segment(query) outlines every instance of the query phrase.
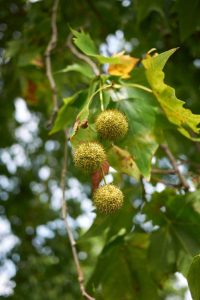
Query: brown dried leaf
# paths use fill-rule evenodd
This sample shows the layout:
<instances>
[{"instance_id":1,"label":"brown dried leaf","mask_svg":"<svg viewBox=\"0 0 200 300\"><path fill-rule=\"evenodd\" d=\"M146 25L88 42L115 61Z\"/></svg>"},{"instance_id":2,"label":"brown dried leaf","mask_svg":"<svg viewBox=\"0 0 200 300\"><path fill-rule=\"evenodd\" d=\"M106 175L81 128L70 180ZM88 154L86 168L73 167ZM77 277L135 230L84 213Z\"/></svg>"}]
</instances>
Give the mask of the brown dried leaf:
<instances>
[{"instance_id":1,"label":"brown dried leaf","mask_svg":"<svg viewBox=\"0 0 200 300\"><path fill-rule=\"evenodd\" d=\"M104 172L104 175L107 175L109 171L109 165L108 161L104 161L101 167L101 169L100 169L94 173L92 175L92 185L93 193L99 186L99 184L103 178L103 174ZM103 169L103 172L102 171Z\"/></svg>"}]
</instances>

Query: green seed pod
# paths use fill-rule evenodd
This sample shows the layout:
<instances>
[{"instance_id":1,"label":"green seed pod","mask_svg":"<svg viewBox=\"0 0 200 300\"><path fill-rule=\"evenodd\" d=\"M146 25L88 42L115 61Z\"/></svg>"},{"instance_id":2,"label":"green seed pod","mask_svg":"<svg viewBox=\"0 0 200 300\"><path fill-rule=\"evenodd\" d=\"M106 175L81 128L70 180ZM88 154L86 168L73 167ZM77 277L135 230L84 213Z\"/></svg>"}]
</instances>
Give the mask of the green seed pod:
<instances>
[{"instance_id":1,"label":"green seed pod","mask_svg":"<svg viewBox=\"0 0 200 300\"><path fill-rule=\"evenodd\" d=\"M81 169L87 173L92 173L96 171L100 168L102 163L106 160L106 156L105 152L103 148L99 143L95 142L86 142L79 145L74 154L74 158L75 166Z\"/></svg>"},{"instance_id":2,"label":"green seed pod","mask_svg":"<svg viewBox=\"0 0 200 300\"><path fill-rule=\"evenodd\" d=\"M111 184L107 184L97 189L94 194L93 197L94 204L95 204L98 211L103 214L109 214L113 213L122 207L123 203L123 198L124 198L123 194L120 189L115 186Z\"/></svg>"},{"instance_id":3,"label":"green seed pod","mask_svg":"<svg viewBox=\"0 0 200 300\"><path fill-rule=\"evenodd\" d=\"M114 141L123 138L126 134L128 130L128 123L126 118L124 114L117 110L106 110L102 112L101 112L97 118L96 121L96 128L101 137L108 140Z\"/></svg>"}]
</instances>

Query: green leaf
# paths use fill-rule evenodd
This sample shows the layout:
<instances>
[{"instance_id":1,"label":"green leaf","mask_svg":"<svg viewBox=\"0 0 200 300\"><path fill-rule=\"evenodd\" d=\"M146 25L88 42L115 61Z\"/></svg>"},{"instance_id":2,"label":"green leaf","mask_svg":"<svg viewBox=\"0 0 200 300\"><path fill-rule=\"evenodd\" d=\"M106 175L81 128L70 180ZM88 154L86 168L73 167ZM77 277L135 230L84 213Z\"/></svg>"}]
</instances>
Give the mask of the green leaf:
<instances>
[{"instance_id":1,"label":"green leaf","mask_svg":"<svg viewBox=\"0 0 200 300\"><path fill-rule=\"evenodd\" d=\"M148 179L150 178L151 166L151 160L157 149L159 144L158 139L158 135L159 131L157 127L156 118L158 113L158 109L155 105L152 95L144 91L139 90L135 89L127 89L129 97L133 97L133 99L124 100L119 102L117 106L120 110L124 112L128 119L129 123L129 129L127 137L119 143L118 142L119 146L128 151L132 156L138 168L144 177Z\"/></svg>"},{"instance_id":2,"label":"green leaf","mask_svg":"<svg viewBox=\"0 0 200 300\"><path fill-rule=\"evenodd\" d=\"M137 1L136 5L137 13L137 20L139 23L143 21L151 12L155 11L158 12L164 19L163 6L163 1L161 0L153 0L150 2L147 0L139 0L141 1Z\"/></svg>"},{"instance_id":3,"label":"green leaf","mask_svg":"<svg viewBox=\"0 0 200 300\"><path fill-rule=\"evenodd\" d=\"M89 108L92 101L96 93L97 81L96 82L95 80L91 82L90 86L86 100L83 105L82 108L77 116L77 121L81 122L88 119L89 113Z\"/></svg>"},{"instance_id":4,"label":"green leaf","mask_svg":"<svg viewBox=\"0 0 200 300\"><path fill-rule=\"evenodd\" d=\"M123 191L125 195L125 200L123 206L124 207L114 214L106 216L98 215L97 216L94 221L92 225L85 234L81 237L79 241L83 241L87 239L102 235L106 232L106 237L107 241L111 239L113 239L113 237L119 236L123 234L128 233L131 231L133 224L133 216L135 212L135 210L132 205L131 201L132 201L132 193L128 193L125 189ZM115 224L115 226L112 225Z\"/></svg>"},{"instance_id":5,"label":"green leaf","mask_svg":"<svg viewBox=\"0 0 200 300\"><path fill-rule=\"evenodd\" d=\"M97 53L97 49L96 46L88 33L86 33L83 31L79 32L75 30L71 29L72 33L73 33L74 37L73 39L76 46L86 54L91 56L96 54Z\"/></svg>"},{"instance_id":6,"label":"green leaf","mask_svg":"<svg viewBox=\"0 0 200 300\"><path fill-rule=\"evenodd\" d=\"M76 116L72 134L71 133L70 140L73 147L77 147L80 142L87 141L93 141L97 136L96 130L94 125L88 123L89 114L90 110L90 105L93 99L93 98L97 92L95 91L98 83L96 79L91 82L87 95L83 104L79 110L78 114Z\"/></svg>"},{"instance_id":7,"label":"green leaf","mask_svg":"<svg viewBox=\"0 0 200 300\"><path fill-rule=\"evenodd\" d=\"M26 52L22 53L19 57L18 62L19 67L22 67L32 64L33 60L39 58L40 56L38 55L40 54L38 50L39 49L32 49L32 51L28 50L31 52ZM40 57L41 60L42 62L42 60Z\"/></svg>"},{"instance_id":8,"label":"green leaf","mask_svg":"<svg viewBox=\"0 0 200 300\"><path fill-rule=\"evenodd\" d=\"M196 255L194 258L189 270L187 278L188 280L189 288L191 292L193 299L194 300L199 300L200 298L200 255Z\"/></svg>"},{"instance_id":9,"label":"green leaf","mask_svg":"<svg viewBox=\"0 0 200 300\"><path fill-rule=\"evenodd\" d=\"M70 137L70 141L72 145L73 148L76 148L80 143L84 142L88 142L93 141L97 139L97 133L94 124L89 124L87 128L78 128L77 132L76 132Z\"/></svg>"},{"instance_id":10,"label":"green leaf","mask_svg":"<svg viewBox=\"0 0 200 300\"><path fill-rule=\"evenodd\" d=\"M116 57L107 57L100 55L99 54L97 49L93 41L88 33L82 32L84 31L79 32L75 30L71 29L72 32L74 36L73 40L76 46L85 54L92 57L96 58L101 64L110 63L119 63L119 59Z\"/></svg>"},{"instance_id":11,"label":"green leaf","mask_svg":"<svg viewBox=\"0 0 200 300\"><path fill-rule=\"evenodd\" d=\"M93 71L89 65L85 64L81 63L83 64L75 64L69 65L65 68L55 73L66 73L72 71L78 72L87 77L91 79L92 77L93 79L94 75Z\"/></svg>"},{"instance_id":12,"label":"green leaf","mask_svg":"<svg viewBox=\"0 0 200 300\"><path fill-rule=\"evenodd\" d=\"M199 130L198 126L200 122L200 115L193 114L190 110L183 107L184 102L178 99L175 94L175 90L169 86L164 83L164 76L163 69L166 63L169 58L177 49L172 49L165 52L158 55L159 56L147 58L143 60L143 64L146 70L146 75L149 83L153 91L153 93L160 104L163 110L170 122L176 125L181 133L188 138L192 140L200 140L200 138L194 138L191 133L191 129L194 133L199 134Z\"/></svg>"},{"instance_id":13,"label":"green leaf","mask_svg":"<svg viewBox=\"0 0 200 300\"><path fill-rule=\"evenodd\" d=\"M78 112L78 106L80 105L74 106L73 107L73 103L77 100L79 100L80 103L83 97L85 97L85 93L82 91L80 91L71 96L67 98L64 98L64 102L63 106L59 109L54 125L49 134L52 134L65 128L72 126L72 125L74 122Z\"/></svg>"},{"instance_id":14,"label":"green leaf","mask_svg":"<svg viewBox=\"0 0 200 300\"><path fill-rule=\"evenodd\" d=\"M163 193L154 193L152 198L150 202L145 204L144 211L147 215L149 219L153 221L153 224L158 225L165 232L169 234L168 241L166 239L167 244L171 244L170 248L174 252L170 258L172 260L174 253L176 253L176 262L178 270L185 274L188 269L188 265L191 263L192 257L198 253L200 248L200 237L199 233L200 225L200 215L196 212L194 208L193 201L190 196L184 195L177 195L174 191L166 189Z\"/></svg>"},{"instance_id":15,"label":"green leaf","mask_svg":"<svg viewBox=\"0 0 200 300\"><path fill-rule=\"evenodd\" d=\"M166 226L160 228L152 233L150 239L149 253L148 254L150 267L155 277L159 280L165 279L168 275L168 274L173 273L175 267L176 261L176 248L170 231L170 227Z\"/></svg>"},{"instance_id":16,"label":"green leaf","mask_svg":"<svg viewBox=\"0 0 200 300\"><path fill-rule=\"evenodd\" d=\"M89 282L89 288L96 292L97 299L114 300L112 299L119 300L125 299L127 300L138 299L142 300L151 299L158 300L157 287L148 269L148 263L146 257L146 250L148 237L147 234L135 233L128 239L124 241L123 236L117 236L116 238L106 245L99 257L98 261L93 274Z\"/></svg>"},{"instance_id":17,"label":"green leaf","mask_svg":"<svg viewBox=\"0 0 200 300\"><path fill-rule=\"evenodd\" d=\"M73 107L68 107L67 105L63 105L61 109L59 111L57 117L55 121L55 123L49 134L51 134L56 133L56 132L68 127L72 125L74 120L77 113Z\"/></svg>"},{"instance_id":18,"label":"green leaf","mask_svg":"<svg viewBox=\"0 0 200 300\"><path fill-rule=\"evenodd\" d=\"M193 0L192 5L190 5L189 1L186 1L178 0L176 4L177 12L179 20L180 30L181 39L182 41L189 37L193 32L197 31L199 26L200 26L199 14L200 8L200 1L198 0Z\"/></svg>"},{"instance_id":19,"label":"green leaf","mask_svg":"<svg viewBox=\"0 0 200 300\"><path fill-rule=\"evenodd\" d=\"M18 40L10 40L7 44L7 46L5 54L6 58L11 58L15 56L19 51L22 45L22 44L21 40L17 39Z\"/></svg>"},{"instance_id":20,"label":"green leaf","mask_svg":"<svg viewBox=\"0 0 200 300\"><path fill-rule=\"evenodd\" d=\"M136 164L131 155L128 151L121 148L115 145L109 150L108 155L110 165L118 171L122 173L124 173L130 176L132 176L137 180L141 179L140 178L140 172Z\"/></svg>"}]
</instances>

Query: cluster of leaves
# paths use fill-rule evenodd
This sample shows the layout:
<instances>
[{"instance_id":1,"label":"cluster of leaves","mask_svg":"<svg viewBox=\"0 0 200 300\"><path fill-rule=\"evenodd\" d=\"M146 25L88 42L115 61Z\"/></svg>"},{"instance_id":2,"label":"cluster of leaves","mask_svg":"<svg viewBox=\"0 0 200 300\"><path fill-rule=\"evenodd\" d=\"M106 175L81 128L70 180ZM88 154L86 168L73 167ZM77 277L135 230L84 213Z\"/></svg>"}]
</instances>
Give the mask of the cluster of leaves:
<instances>
[{"instance_id":1,"label":"cluster of leaves","mask_svg":"<svg viewBox=\"0 0 200 300\"><path fill-rule=\"evenodd\" d=\"M54 126L50 132L53 133L71 126L75 123L71 138L72 147L76 148L80 142L87 141L92 141L98 138L94 124L95 116L99 113L101 109L117 108L126 114L129 124L129 129L128 136L116 145L107 145L109 153L109 159L114 168L138 179L141 175L148 179L150 178L151 168L151 161L160 143L165 142L163 131L176 129L184 135L192 140L199 141L199 131L200 116L193 114L190 110L183 107L184 103L176 97L174 89L165 84L163 69L170 56L177 50L173 49L160 54L155 53L152 57L149 53L141 61L140 65L136 68L134 63L130 68L130 59L138 60L122 54L111 57L106 57L99 55L92 40L89 35L83 32L80 33L72 30L75 36L74 42L84 54L96 59L101 64L107 63L111 64L108 71L112 69L111 74L105 74L91 77L92 70L90 70L89 85L87 89L81 90L69 97L64 99L64 103L59 112ZM89 65L87 66L77 64L66 67L62 72L74 71L88 74ZM119 67L122 71L118 74ZM124 76L129 78L123 80ZM193 138L196 133L197 137Z\"/></svg>"},{"instance_id":2,"label":"cluster of leaves","mask_svg":"<svg viewBox=\"0 0 200 300\"><path fill-rule=\"evenodd\" d=\"M119 172L134 177L137 181L142 176L149 180L151 172L151 161L160 143L166 142L164 133L168 130L177 130L186 137L192 140L199 141L199 131L200 115L195 115L188 109L183 107L184 103L176 97L174 89L165 83L163 69L167 61L176 49L170 50L160 54L156 53L152 56L148 52L136 68L139 59L129 57L121 53L112 57L106 57L99 55L92 40L89 35L83 32L77 32L73 30L75 44L83 53L97 60L100 64L109 63L108 74L91 77L92 69L87 73L89 66L73 65L67 67L62 72L74 71L89 74L89 87L69 97L64 99L64 103L59 112L51 133L57 132L75 124L71 133L70 141L74 149L84 141L93 141L99 139L94 123L95 117L102 108L116 108L125 113L129 123L129 131L127 137L116 144L110 144L100 139L109 153L109 164ZM193 207L193 203L188 196L180 196L166 190L163 194L154 194L150 202L145 204L141 212L160 229L151 228L150 233L143 232L139 226L131 233L132 221L120 223L121 227L110 228L112 235L106 234L106 242L89 283L89 287L93 290L99 299L110 299L110 291L115 299L121 299L125 294L127 299L132 299L133 295L138 299L146 299L150 294L152 299L159 299L161 290L169 276L178 270L186 275L193 255L198 253L200 244L198 233L194 231L193 226L198 226L200 219L198 214ZM92 238L104 228L104 223L117 224L110 220L102 220L98 217L86 236ZM120 289L116 288L116 283L123 279L125 283L120 285ZM120 212L116 219L121 219L125 212ZM113 272L117 265L120 275ZM136 63L129 65L132 58ZM72 111L76 114L75 120ZM187 223L184 221L187 216Z\"/></svg>"}]
</instances>

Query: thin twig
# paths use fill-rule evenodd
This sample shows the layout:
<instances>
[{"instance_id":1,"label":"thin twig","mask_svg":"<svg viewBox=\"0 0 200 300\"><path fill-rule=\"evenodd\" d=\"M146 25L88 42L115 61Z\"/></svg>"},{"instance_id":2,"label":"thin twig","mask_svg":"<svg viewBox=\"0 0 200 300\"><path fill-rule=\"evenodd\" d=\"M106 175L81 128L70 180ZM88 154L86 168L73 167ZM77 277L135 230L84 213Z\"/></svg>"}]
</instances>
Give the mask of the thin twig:
<instances>
[{"instance_id":1,"label":"thin twig","mask_svg":"<svg viewBox=\"0 0 200 300\"><path fill-rule=\"evenodd\" d=\"M193 166L198 169L200 169L200 163L197 163L188 159L185 159L179 158L180 162L179 164L189 164Z\"/></svg>"},{"instance_id":2,"label":"thin twig","mask_svg":"<svg viewBox=\"0 0 200 300\"><path fill-rule=\"evenodd\" d=\"M176 160L168 146L169 145L163 144L160 145L160 146L166 154L168 157L172 165L174 170L175 170L177 175L179 178L181 184L185 191L188 191L189 189L189 185L186 180L184 176L181 173L178 167Z\"/></svg>"},{"instance_id":3,"label":"thin twig","mask_svg":"<svg viewBox=\"0 0 200 300\"><path fill-rule=\"evenodd\" d=\"M52 10L51 21L51 27L52 31L51 36L49 42L45 51L45 59L46 71L46 75L48 79L51 89L52 93L53 107L53 114L52 118L54 118L54 115L57 113L58 109L58 98L56 84L52 73L51 54L52 50L56 47L57 41L57 23L56 25L57 17L57 12L58 8L59 0L55 0Z\"/></svg>"},{"instance_id":4,"label":"thin twig","mask_svg":"<svg viewBox=\"0 0 200 300\"><path fill-rule=\"evenodd\" d=\"M176 170L172 169L162 169L154 168L150 171L154 174L176 174Z\"/></svg>"},{"instance_id":5,"label":"thin twig","mask_svg":"<svg viewBox=\"0 0 200 300\"><path fill-rule=\"evenodd\" d=\"M68 158L67 151L68 150L67 143L68 139L67 134L67 130L65 134L64 149L64 158L61 176L61 181L62 197L61 202L62 212L62 216L64 223L69 239L70 244L71 246L73 257L74 262L76 267L78 278L78 280L82 296L86 299L89 300L95 300L95 298L91 297L86 291L84 285L84 275L82 270L80 264L76 247L76 242L73 236L73 234L70 226L67 220L68 213L68 209L67 204L65 197L65 183L67 172L67 156Z\"/></svg>"},{"instance_id":6,"label":"thin twig","mask_svg":"<svg viewBox=\"0 0 200 300\"><path fill-rule=\"evenodd\" d=\"M85 55L81 53L76 49L72 43L72 34L68 34L70 35L68 36L66 45L75 56L84 61L88 64L90 65L93 70L94 74L97 76L101 75L100 74L99 70L97 66L90 58Z\"/></svg>"},{"instance_id":7,"label":"thin twig","mask_svg":"<svg viewBox=\"0 0 200 300\"><path fill-rule=\"evenodd\" d=\"M169 182L158 177L152 176L151 178L151 182L152 181L164 184L165 185L175 189L180 188L182 186L179 182L179 184L173 184Z\"/></svg>"}]
</instances>

